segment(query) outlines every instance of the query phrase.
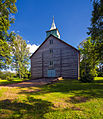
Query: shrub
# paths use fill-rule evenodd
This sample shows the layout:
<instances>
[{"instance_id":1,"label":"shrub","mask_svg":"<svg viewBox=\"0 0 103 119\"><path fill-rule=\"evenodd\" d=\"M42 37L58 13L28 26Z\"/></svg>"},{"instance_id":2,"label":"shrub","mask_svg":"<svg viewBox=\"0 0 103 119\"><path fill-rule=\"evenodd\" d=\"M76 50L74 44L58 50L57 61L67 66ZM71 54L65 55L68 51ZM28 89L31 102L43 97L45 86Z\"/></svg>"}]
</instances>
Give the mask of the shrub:
<instances>
[{"instance_id":1,"label":"shrub","mask_svg":"<svg viewBox=\"0 0 103 119\"><path fill-rule=\"evenodd\" d=\"M10 72L6 71L2 71L2 73L0 70L0 77L2 80L5 79L9 81L13 80L13 77L17 74Z\"/></svg>"},{"instance_id":2,"label":"shrub","mask_svg":"<svg viewBox=\"0 0 103 119\"><path fill-rule=\"evenodd\" d=\"M97 74L96 67L94 69L91 67L87 66L85 69L85 67L81 67L80 72L80 80L83 82L91 82L95 79L93 78L95 77L99 74Z\"/></svg>"}]
</instances>

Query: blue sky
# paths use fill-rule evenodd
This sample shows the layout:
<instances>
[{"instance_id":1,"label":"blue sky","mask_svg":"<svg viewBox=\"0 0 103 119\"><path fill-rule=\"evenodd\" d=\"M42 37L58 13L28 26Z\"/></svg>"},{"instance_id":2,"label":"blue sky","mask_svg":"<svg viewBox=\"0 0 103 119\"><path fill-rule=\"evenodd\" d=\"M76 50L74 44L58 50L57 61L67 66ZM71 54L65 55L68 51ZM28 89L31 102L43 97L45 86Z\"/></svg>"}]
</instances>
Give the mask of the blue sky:
<instances>
[{"instance_id":1,"label":"blue sky","mask_svg":"<svg viewBox=\"0 0 103 119\"><path fill-rule=\"evenodd\" d=\"M90 0L17 0L16 6L17 6L18 11L15 16L15 22L10 28L11 31L14 31L23 37L24 40L29 41L30 41L30 44L34 44L39 45L45 40L46 36L46 35L45 31L49 30L51 26L53 17L54 16L56 26L57 26L61 35L61 39L73 46L75 47L83 40L88 37L87 33L85 33L89 30L86 28L90 26L90 22L92 11L92 2L91 4Z\"/></svg>"}]
</instances>

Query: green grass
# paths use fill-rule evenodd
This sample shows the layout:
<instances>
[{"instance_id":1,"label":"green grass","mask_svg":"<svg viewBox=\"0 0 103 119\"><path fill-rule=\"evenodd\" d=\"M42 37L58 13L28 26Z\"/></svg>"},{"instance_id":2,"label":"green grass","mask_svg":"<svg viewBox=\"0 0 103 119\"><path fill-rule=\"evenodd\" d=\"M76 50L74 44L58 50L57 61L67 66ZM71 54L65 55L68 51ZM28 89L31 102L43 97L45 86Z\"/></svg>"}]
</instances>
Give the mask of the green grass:
<instances>
[{"instance_id":1,"label":"green grass","mask_svg":"<svg viewBox=\"0 0 103 119\"><path fill-rule=\"evenodd\" d=\"M0 79L0 85L4 85L9 84L18 83L23 81L25 80L23 79L17 78L12 78L14 79L9 81L9 80ZM27 80L29 79L24 79L26 80Z\"/></svg>"},{"instance_id":2,"label":"green grass","mask_svg":"<svg viewBox=\"0 0 103 119\"><path fill-rule=\"evenodd\" d=\"M96 77L94 82L90 83L83 83L76 80L66 80L60 81L57 83L52 84L39 87L24 87L26 88L18 87L0 87L0 119L103 119L103 78L100 78ZM42 91L37 91L40 90Z\"/></svg>"}]
</instances>

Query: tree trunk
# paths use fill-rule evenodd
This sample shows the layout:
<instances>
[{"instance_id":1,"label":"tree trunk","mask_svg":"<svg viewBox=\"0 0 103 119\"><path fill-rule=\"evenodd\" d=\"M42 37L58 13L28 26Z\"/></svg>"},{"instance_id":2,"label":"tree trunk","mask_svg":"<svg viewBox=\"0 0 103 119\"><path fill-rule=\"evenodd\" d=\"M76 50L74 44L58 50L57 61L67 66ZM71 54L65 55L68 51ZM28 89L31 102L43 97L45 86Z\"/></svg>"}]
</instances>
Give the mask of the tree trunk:
<instances>
[{"instance_id":1,"label":"tree trunk","mask_svg":"<svg viewBox=\"0 0 103 119\"><path fill-rule=\"evenodd\" d=\"M21 76L20 67L18 63L18 69L19 77L21 80Z\"/></svg>"}]
</instances>

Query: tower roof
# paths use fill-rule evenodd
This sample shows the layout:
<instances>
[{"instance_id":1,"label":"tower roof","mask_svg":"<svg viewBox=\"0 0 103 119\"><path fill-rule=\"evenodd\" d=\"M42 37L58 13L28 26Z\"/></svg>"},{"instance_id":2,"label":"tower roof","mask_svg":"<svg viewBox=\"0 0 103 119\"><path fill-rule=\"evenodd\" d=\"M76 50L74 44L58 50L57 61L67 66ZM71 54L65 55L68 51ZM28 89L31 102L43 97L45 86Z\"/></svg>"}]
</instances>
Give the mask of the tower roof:
<instances>
[{"instance_id":1,"label":"tower roof","mask_svg":"<svg viewBox=\"0 0 103 119\"><path fill-rule=\"evenodd\" d=\"M57 28L56 27L54 20L54 15L53 17L53 22L50 30L48 31L46 31L46 37L47 37L51 34L57 37L58 38L60 38L60 34Z\"/></svg>"},{"instance_id":2,"label":"tower roof","mask_svg":"<svg viewBox=\"0 0 103 119\"><path fill-rule=\"evenodd\" d=\"M54 20L54 15L53 18L53 22L50 30L56 29L56 26Z\"/></svg>"}]
</instances>

